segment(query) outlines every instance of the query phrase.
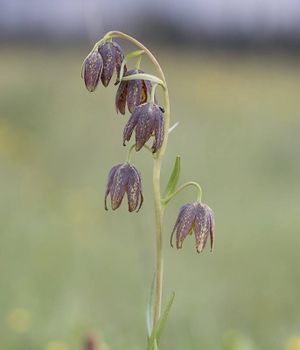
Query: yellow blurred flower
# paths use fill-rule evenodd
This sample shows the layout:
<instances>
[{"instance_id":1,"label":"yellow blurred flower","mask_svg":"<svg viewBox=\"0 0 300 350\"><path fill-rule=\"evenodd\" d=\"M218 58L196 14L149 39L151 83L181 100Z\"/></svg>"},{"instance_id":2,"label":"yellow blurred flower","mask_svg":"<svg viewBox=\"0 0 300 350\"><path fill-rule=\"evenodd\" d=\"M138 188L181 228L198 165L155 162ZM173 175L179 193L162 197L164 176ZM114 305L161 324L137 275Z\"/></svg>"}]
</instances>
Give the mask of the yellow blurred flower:
<instances>
[{"instance_id":1,"label":"yellow blurred flower","mask_svg":"<svg viewBox=\"0 0 300 350\"><path fill-rule=\"evenodd\" d=\"M300 336L298 336L296 337L290 338L287 344L286 349L287 350L300 350Z\"/></svg>"},{"instance_id":2,"label":"yellow blurred flower","mask_svg":"<svg viewBox=\"0 0 300 350\"><path fill-rule=\"evenodd\" d=\"M69 350L69 349L68 345L64 342L60 341L52 341L50 342L46 345L45 350Z\"/></svg>"},{"instance_id":3,"label":"yellow blurred flower","mask_svg":"<svg viewBox=\"0 0 300 350\"><path fill-rule=\"evenodd\" d=\"M12 310L11 310L9 314L7 316L7 323L10 329L17 333L26 333L31 327L32 322L32 318L31 314L28 310L21 308L16 308Z\"/></svg>"}]
</instances>

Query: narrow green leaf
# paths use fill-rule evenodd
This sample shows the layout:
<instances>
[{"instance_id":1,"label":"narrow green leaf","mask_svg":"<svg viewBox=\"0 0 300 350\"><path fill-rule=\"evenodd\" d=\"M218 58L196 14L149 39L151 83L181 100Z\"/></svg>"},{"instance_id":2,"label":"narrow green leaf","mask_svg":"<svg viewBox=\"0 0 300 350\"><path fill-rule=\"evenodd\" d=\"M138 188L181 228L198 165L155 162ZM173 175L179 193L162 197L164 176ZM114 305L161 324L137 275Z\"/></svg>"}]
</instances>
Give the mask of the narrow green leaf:
<instances>
[{"instance_id":1,"label":"narrow green leaf","mask_svg":"<svg viewBox=\"0 0 300 350\"><path fill-rule=\"evenodd\" d=\"M165 308L164 309L162 314L158 321L157 325L156 326L153 330L151 336L149 337L147 350L156 350L158 345L165 326L169 313L175 297L175 293L173 292Z\"/></svg>"},{"instance_id":2,"label":"narrow green leaf","mask_svg":"<svg viewBox=\"0 0 300 350\"><path fill-rule=\"evenodd\" d=\"M154 294L155 286L156 274L154 273L149 292L146 308L146 320L148 337L150 337L152 332L153 322L153 312Z\"/></svg>"},{"instance_id":3,"label":"narrow green leaf","mask_svg":"<svg viewBox=\"0 0 300 350\"><path fill-rule=\"evenodd\" d=\"M157 325L155 332L155 338L157 342L157 344L159 343L161 336L165 327L166 322L172 305L175 297L175 293L173 292L158 322Z\"/></svg>"},{"instance_id":4,"label":"narrow green leaf","mask_svg":"<svg viewBox=\"0 0 300 350\"><path fill-rule=\"evenodd\" d=\"M137 50L135 51L134 51L130 53L126 56L126 59L129 60L129 59L137 57L143 54L144 54L144 50Z\"/></svg>"},{"instance_id":5,"label":"narrow green leaf","mask_svg":"<svg viewBox=\"0 0 300 350\"><path fill-rule=\"evenodd\" d=\"M165 198L170 196L175 190L179 180L180 172L180 156L177 156L175 162L174 166L167 185L163 196Z\"/></svg>"}]
</instances>

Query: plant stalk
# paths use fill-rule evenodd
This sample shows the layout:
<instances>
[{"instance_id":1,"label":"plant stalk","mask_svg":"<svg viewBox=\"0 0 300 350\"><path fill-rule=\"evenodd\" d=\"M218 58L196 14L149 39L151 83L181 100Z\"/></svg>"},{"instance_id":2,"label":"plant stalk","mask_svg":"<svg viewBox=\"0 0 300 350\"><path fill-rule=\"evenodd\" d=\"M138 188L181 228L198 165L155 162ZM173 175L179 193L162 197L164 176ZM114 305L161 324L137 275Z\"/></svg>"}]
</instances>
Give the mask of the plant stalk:
<instances>
[{"instance_id":1,"label":"plant stalk","mask_svg":"<svg viewBox=\"0 0 300 350\"><path fill-rule=\"evenodd\" d=\"M164 95L164 107L165 111L164 116L164 140L160 149L156 155L154 155L153 176L154 203L155 207L155 218L156 240L156 272L155 295L154 309L153 326L153 330L156 326L161 315L163 280L163 252L162 229L163 213L164 209L161 202L161 194L160 183L161 167L162 159L166 149L168 140L168 132L170 124L170 106L168 90L166 80L162 69L154 55L141 43L137 40L126 34L118 31L113 31L106 34L104 38L111 38L116 37L123 38L128 40L140 48L145 52L156 68L163 83Z\"/></svg>"}]
</instances>

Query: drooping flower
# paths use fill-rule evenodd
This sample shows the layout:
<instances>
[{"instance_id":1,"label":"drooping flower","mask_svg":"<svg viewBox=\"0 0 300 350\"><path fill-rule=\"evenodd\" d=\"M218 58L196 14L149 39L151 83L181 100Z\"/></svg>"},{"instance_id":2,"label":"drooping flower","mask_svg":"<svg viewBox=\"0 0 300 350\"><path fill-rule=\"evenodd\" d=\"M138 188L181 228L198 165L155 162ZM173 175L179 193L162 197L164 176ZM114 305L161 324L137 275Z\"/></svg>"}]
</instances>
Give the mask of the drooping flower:
<instances>
[{"instance_id":1,"label":"drooping flower","mask_svg":"<svg viewBox=\"0 0 300 350\"><path fill-rule=\"evenodd\" d=\"M176 230L176 245L177 249L182 248L183 242L188 234L192 234L194 232L195 235L196 247L198 253L202 252L207 242L209 234L210 236L211 251L213 249L214 237L214 215L212 209L205 204L198 202L194 202L185 205L181 207L180 211L173 230L171 235L170 242L173 248L173 244L172 242L174 234Z\"/></svg>"},{"instance_id":2,"label":"drooping flower","mask_svg":"<svg viewBox=\"0 0 300 350\"><path fill-rule=\"evenodd\" d=\"M131 114L134 111L135 107L141 104L146 102L151 93L152 86L151 81L138 79L138 80L121 81L118 88L116 95L115 103L117 112L119 112L124 115L126 108L126 103ZM131 75L144 73L142 70L134 69L126 72L123 76L129 76Z\"/></svg>"},{"instance_id":3,"label":"drooping flower","mask_svg":"<svg viewBox=\"0 0 300 350\"><path fill-rule=\"evenodd\" d=\"M131 212L136 210L139 211L142 205L143 201L142 187L141 178L139 171L131 164L126 162L115 166L109 171L107 186L105 194L105 209L108 210L106 201L109 194L111 199L111 206L113 210L116 210L120 205L124 196L125 192L127 193L128 203L128 210Z\"/></svg>"},{"instance_id":4,"label":"drooping flower","mask_svg":"<svg viewBox=\"0 0 300 350\"><path fill-rule=\"evenodd\" d=\"M115 42L107 42L100 46L98 50L103 60L103 71L101 75L101 79L102 83L105 87L107 87L110 81L115 70L116 70L117 74L117 81L119 81L119 78L122 61L124 60L124 55L122 50L120 46ZM124 67L124 72L126 72L126 64Z\"/></svg>"},{"instance_id":5,"label":"drooping flower","mask_svg":"<svg viewBox=\"0 0 300 350\"><path fill-rule=\"evenodd\" d=\"M154 141L152 147L153 153L157 152L160 148L163 142L164 136L164 116L162 111L159 106L152 102L142 104L135 108L124 129L123 134L123 145L125 145L130 139L134 129L135 129L135 147L138 152L145 144L149 140L152 135L154 135Z\"/></svg>"},{"instance_id":6,"label":"drooping flower","mask_svg":"<svg viewBox=\"0 0 300 350\"><path fill-rule=\"evenodd\" d=\"M93 51L86 59L84 63L84 67L83 76L86 87L89 92L93 92L96 88L98 84L100 76L101 76L103 68L103 61L102 57L99 53L98 51Z\"/></svg>"},{"instance_id":7,"label":"drooping flower","mask_svg":"<svg viewBox=\"0 0 300 350\"><path fill-rule=\"evenodd\" d=\"M117 81L119 81L119 78L122 61L124 60L124 55L121 48L117 43L113 42L106 42L99 47L98 50L93 50L90 54L86 59L84 63L84 70L83 75L86 87L87 87L88 91L93 92L96 88L98 84L100 77L102 82L102 83L106 88L110 81L115 70L116 70L117 74ZM125 73L127 69L125 64L124 69Z\"/></svg>"}]
</instances>

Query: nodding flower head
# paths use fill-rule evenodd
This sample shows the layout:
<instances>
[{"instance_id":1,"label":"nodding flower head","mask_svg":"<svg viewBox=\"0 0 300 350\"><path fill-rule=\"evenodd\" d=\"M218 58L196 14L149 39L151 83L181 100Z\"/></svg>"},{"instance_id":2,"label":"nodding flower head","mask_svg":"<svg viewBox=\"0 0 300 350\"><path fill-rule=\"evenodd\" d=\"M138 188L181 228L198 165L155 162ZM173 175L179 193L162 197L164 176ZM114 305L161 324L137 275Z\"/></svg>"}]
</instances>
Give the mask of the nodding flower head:
<instances>
[{"instance_id":1,"label":"nodding flower head","mask_svg":"<svg viewBox=\"0 0 300 350\"><path fill-rule=\"evenodd\" d=\"M125 114L126 103L131 114L134 111L135 107L141 104L146 102L148 97L151 93L152 85L150 81L146 80L141 80L139 79L137 80L121 81L118 88L116 95L115 103L117 112L120 111L121 114ZM142 70L134 69L126 72L123 76L128 76L136 74L144 73Z\"/></svg>"},{"instance_id":2,"label":"nodding flower head","mask_svg":"<svg viewBox=\"0 0 300 350\"><path fill-rule=\"evenodd\" d=\"M102 57L97 50L90 53L90 54L86 59L84 63L84 67L83 76L86 87L89 92L93 92L96 88L103 70L103 61Z\"/></svg>"},{"instance_id":3,"label":"nodding flower head","mask_svg":"<svg viewBox=\"0 0 300 350\"><path fill-rule=\"evenodd\" d=\"M181 208L172 233L170 241L172 248L173 244L172 242L174 234L176 230L176 243L177 249L182 248L183 241L187 236L189 234L195 233L196 247L198 253L202 252L206 244L209 235L210 235L211 251L213 247L214 237L214 215L212 210L205 204L198 202L190 203L183 206Z\"/></svg>"},{"instance_id":4,"label":"nodding flower head","mask_svg":"<svg viewBox=\"0 0 300 350\"><path fill-rule=\"evenodd\" d=\"M106 201L109 194L111 198L111 206L113 210L116 210L120 205L124 196L125 192L127 193L128 203L128 210L131 212L136 210L139 211L142 205L143 201L142 187L141 178L139 171L131 164L126 162L113 167L110 171L108 177L108 181L106 190L105 195L105 209L108 210Z\"/></svg>"},{"instance_id":5,"label":"nodding flower head","mask_svg":"<svg viewBox=\"0 0 300 350\"><path fill-rule=\"evenodd\" d=\"M121 48L117 43L113 42L106 42L97 49L92 51L86 59L84 63L84 70L83 75L86 87L88 91L93 92L96 88L98 84L100 77L102 82L105 87L107 87L110 81L115 70L116 70L117 74L117 81L119 81L120 70L124 55ZM123 69L126 73L126 64Z\"/></svg>"},{"instance_id":6,"label":"nodding flower head","mask_svg":"<svg viewBox=\"0 0 300 350\"><path fill-rule=\"evenodd\" d=\"M101 79L103 86L107 87L110 81L115 70L117 73L117 77L116 81L119 81L119 78L122 61L124 60L124 55L122 50L120 46L115 42L107 42L99 47L98 51L102 57L103 61L103 70L101 75ZM124 66L124 70L126 73L126 66Z\"/></svg>"},{"instance_id":7,"label":"nodding flower head","mask_svg":"<svg viewBox=\"0 0 300 350\"><path fill-rule=\"evenodd\" d=\"M153 143L152 148L153 153L157 152L160 148L163 142L164 136L164 117L161 108L154 103L150 102L149 103L145 103L135 108L124 129L123 136L123 145L125 145L126 141L129 141L135 128L135 137L136 141L135 145L137 152L141 149L150 138L153 134L155 139Z\"/></svg>"}]
</instances>

